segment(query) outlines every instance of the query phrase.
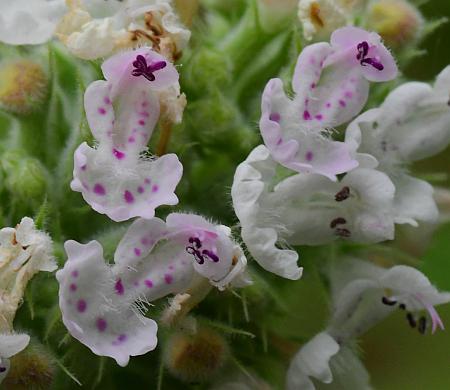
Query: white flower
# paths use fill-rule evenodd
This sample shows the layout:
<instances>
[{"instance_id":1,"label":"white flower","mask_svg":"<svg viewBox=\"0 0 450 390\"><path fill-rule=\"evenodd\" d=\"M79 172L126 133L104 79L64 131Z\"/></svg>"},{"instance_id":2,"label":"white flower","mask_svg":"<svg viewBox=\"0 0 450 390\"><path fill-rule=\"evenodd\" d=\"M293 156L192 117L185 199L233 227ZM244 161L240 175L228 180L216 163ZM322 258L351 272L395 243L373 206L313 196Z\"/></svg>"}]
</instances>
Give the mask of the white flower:
<instances>
[{"instance_id":1,"label":"white flower","mask_svg":"<svg viewBox=\"0 0 450 390\"><path fill-rule=\"evenodd\" d=\"M41 44L47 42L52 36L60 19L67 10L64 0L16 0L12 1L6 0L0 0L0 7L1 11L0 20L0 41L12 45L35 44Z\"/></svg>"},{"instance_id":2,"label":"white flower","mask_svg":"<svg viewBox=\"0 0 450 390\"><path fill-rule=\"evenodd\" d=\"M12 323L17 309L22 300L26 286L29 281L34 275L40 271L53 272L57 267L52 252L52 242L50 238L46 233L36 230L33 220L25 216L16 228L4 228L0 230L0 329L8 328L12 330Z\"/></svg>"},{"instance_id":3,"label":"white flower","mask_svg":"<svg viewBox=\"0 0 450 390\"><path fill-rule=\"evenodd\" d=\"M353 144L360 154L358 160L368 154L374 156L379 162L378 169L389 175L396 187L396 223L409 223L417 227L417 221L423 221L434 222L438 217L438 212L433 197L433 189L428 183L410 176L404 171L408 164L434 155L444 150L450 142L450 67L446 67L438 76L434 88L425 83L411 82L402 85L391 92L380 107L366 112L355 119L349 126L346 133L346 142Z\"/></svg>"},{"instance_id":4,"label":"white flower","mask_svg":"<svg viewBox=\"0 0 450 390\"><path fill-rule=\"evenodd\" d=\"M392 183L384 173L371 169L357 169L349 173L340 182L334 182L324 176L316 174L296 174L280 180L281 168L272 160L268 151L264 146L258 146L236 170L232 190L233 205L241 224L241 234L251 254L267 270L290 279L298 279L301 275L301 269L297 265L298 255L294 250L282 249L276 244L305 245L315 245L327 243L339 238L362 243L372 243L394 238L394 221L392 215L392 207L395 189Z\"/></svg>"},{"instance_id":5,"label":"white flower","mask_svg":"<svg viewBox=\"0 0 450 390\"><path fill-rule=\"evenodd\" d=\"M20 352L25 349L29 342L30 338L27 334L18 334L0 333L0 384L8 373L10 366L9 358Z\"/></svg>"},{"instance_id":6,"label":"white flower","mask_svg":"<svg viewBox=\"0 0 450 390\"><path fill-rule=\"evenodd\" d=\"M363 0L300 0L298 4L298 17L302 25L304 38L309 41L314 40L326 40L335 29L351 24L353 18L356 12L365 1Z\"/></svg>"},{"instance_id":7,"label":"white flower","mask_svg":"<svg viewBox=\"0 0 450 390\"><path fill-rule=\"evenodd\" d=\"M369 382L369 376L365 368L356 355L351 346L341 346L326 332L321 332L302 347L292 360L287 373L286 390L312 390L316 389L312 378L328 385L327 388L343 389L348 390L367 390L371 389Z\"/></svg>"},{"instance_id":8,"label":"white flower","mask_svg":"<svg viewBox=\"0 0 450 390\"><path fill-rule=\"evenodd\" d=\"M333 383L338 389L370 389L368 373L352 350L355 338L360 336L395 310L404 311L408 325L423 334L427 331L430 323L432 333L445 327L434 306L450 302L450 293L439 292L421 272L413 268L401 265L386 269L374 265L370 263L353 259L341 259L333 264L330 274L333 310L330 321L325 331L320 333L302 347L292 361L287 376L288 390L315 390L311 377L328 384Z\"/></svg>"},{"instance_id":9,"label":"white flower","mask_svg":"<svg viewBox=\"0 0 450 390\"><path fill-rule=\"evenodd\" d=\"M66 241L65 246L68 257L66 264L56 275L60 286L59 301L64 323L71 335L90 348L95 354L113 357L121 367L127 365L130 356L142 355L154 349L157 343L157 322L143 316L148 303L171 294L183 294L200 279L204 278L221 290L229 285L240 286L247 285L249 281L245 274L246 259L242 252L231 239L229 228L219 225L213 225L200 216L174 213L169 215L165 222L157 218L148 220L138 219L132 224L119 244L115 253L115 264L111 267L105 262L101 245L96 240L84 245L73 241ZM188 296L180 296L177 303L181 304Z\"/></svg>"},{"instance_id":10,"label":"white flower","mask_svg":"<svg viewBox=\"0 0 450 390\"><path fill-rule=\"evenodd\" d=\"M185 47L190 37L190 31L182 26L173 10L170 0L128 0L122 1L114 0L106 3L100 0L67 0L69 11L60 22L57 29L57 35L74 55L84 59L94 59L108 56L119 49L124 48L136 47L140 45L149 45L166 57L174 60Z\"/></svg>"}]
</instances>

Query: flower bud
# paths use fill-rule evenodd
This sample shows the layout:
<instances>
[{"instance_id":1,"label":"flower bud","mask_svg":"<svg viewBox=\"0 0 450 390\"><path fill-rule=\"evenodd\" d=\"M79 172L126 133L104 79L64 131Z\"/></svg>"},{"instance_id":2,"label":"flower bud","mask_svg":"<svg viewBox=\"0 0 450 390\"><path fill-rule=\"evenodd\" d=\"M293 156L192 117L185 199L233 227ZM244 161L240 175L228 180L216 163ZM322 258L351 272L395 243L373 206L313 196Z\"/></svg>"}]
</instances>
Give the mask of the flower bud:
<instances>
[{"instance_id":1,"label":"flower bud","mask_svg":"<svg viewBox=\"0 0 450 390\"><path fill-rule=\"evenodd\" d=\"M23 59L0 65L0 104L2 108L13 113L24 115L34 111L38 108L43 101L47 93L48 82L47 81L47 76L42 66L38 63L28 60Z\"/></svg>"},{"instance_id":2,"label":"flower bud","mask_svg":"<svg viewBox=\"0 0 450 390\"><path fill-rule=\"evenodd\" d=\"M166 347L165 355L165 362L166 366L173 375L183 381L188 382L204 382L209 380L216 375L223 365L228 355L228 346L224 338L215 331L209 328L201 327L193 334L185 332L178 332L172 335Z\"/></svg>"},{"instance_id":3,"label":"flower bud","mask_svg":"<svg viewBox=\"0 0 450 390\"><path fill-rule=\"evenodd\" d=\"M32 343L23 351L12 357L10 363L10 371L2 383L2 389L7 390L46 390L50 388L55 374L55 368L54 359L46 349L41 345L36 343Z\"/></svg>"},{"instance_id":4,"label":"flower bud","mask_svg":"<svg viewBox=\"0 0 450 390\"><path fill-rule=\"evenodd\" d=\"M205 90L209 90L212 88L224 88L231 80L232 71L230 62L223 54L211 49L202 49L195 52L189 61L184 72L184 80L188 87L199 93L204 93Z\"/></svg>"},{"instance_id":5,"label":"flower bud","mask_svg":"<svg viewBox=\"0 0 450 390\"><path fill-rule=\"evenodd\" d=\"M423 19L419 11L412 5L406 1L402 0L380 0L373 3L369 8L368 21L368 28L377 31L382 37L388 46L395 48L400 48L406 44L413 42L418 38L423 25Z\"/></svg>"},{"instance_id":6,"label":"flower bud","mask_svg":"<svg viewBox=\"0 0 450 390\"><path fill-rule=\"evenodd\" d=\"M3 155L1 163L5 176L5 184L10 193L25 200L40 200L45 195L47 183L46 179L47 173L45 167L36 159L28 156L24 153L20 151L8 151Z\"/></svg>"}]
</instances>

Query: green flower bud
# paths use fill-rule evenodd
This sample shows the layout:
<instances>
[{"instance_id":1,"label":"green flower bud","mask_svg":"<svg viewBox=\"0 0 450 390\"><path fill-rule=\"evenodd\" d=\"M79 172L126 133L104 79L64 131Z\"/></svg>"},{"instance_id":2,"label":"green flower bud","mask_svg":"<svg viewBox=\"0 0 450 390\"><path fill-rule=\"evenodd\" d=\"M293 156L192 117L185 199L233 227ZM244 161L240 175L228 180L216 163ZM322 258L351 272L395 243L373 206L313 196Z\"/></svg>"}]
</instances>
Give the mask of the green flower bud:
<instances>
[{"instance_id":1,"label":"green flower bud","mask_svg":"<svg viewBox=\"0 0 450 390\"><path fill-rule=\"evenodd\" d=\"M260 24L263 30L267 32L271 32L276 31L284 27L289 20L295 15L298 3L298 0L258 0L258 7Z\"/></svg>"},{"instance_id":2,"label":"green flower bud","mask_svg":"<svg viewBox=\"0 0 450 390\"><path fill-rule=\"evenodd\" d=\"M196 333L192 334L180 331L171 336L166 347L164 358L166 366L174 376L185 382L204 382L209 380L215 376L223 365L228 355L228 346L224 338L217 332L209 328L202 327L198 329Z\"/></svg>"},{"instance_id":3,"label":"green flower bud","mask_svg":"<svg viewBox=\"0 0 450 390\"><path fill-rule=\"evenodd\" d=\"M205 48L195 52L190 59L185 69L184 78L186 84L188 88L203 94L205 90L209 90L226 86L231 80L231 76L232 74L230 61L222 54L212 49Z\"/></svg>"},{"instance_id":4,"label":"green flower bud","mask_svg":"<svg viewBox=\"0 0 450 390\"><path fill-rule=\"evenodd\" d=\"M7 390L45 390L49 389L53 381L55 374L55 363L54 359L48 351L41 345L36 343L32 343L23 351L15 355L11 359L11 367L7 376L2 383L2 389Z\"/></svg>"},{"instance_id":5,"label":"green flower bud","mask_svg":"<svg viewBox=\"0 0 450 390\"><path fill-rule=\"evenodd\" d=\"M402 0L380 0L371 4L368 16L368 28L377 31L382 37L387 45L395 49L400 48L407 44L412 43L418 38L423 25L423 18L419 11L412 5L406 1Z\"/></svg>"},{"instance_id":6,"label":"green flower bud","mask_svg":"<svg viewBox=\"0 0 450 390\"><path fill-rule=\"evenodd\" d=\"M47 172L45 167L36 159L28 156L24 153L20 151L8 151L2 156L1 163L5 177L5 185L8 190L13 196L18 197L24 200L40 200L46 194L47 180Z\"/></svg>"},{"instance_id":7,"label":"green flower bud","mask_svg":"<svg viewBox=\"0 0 450 390\"><path fill-rule=\"evenodd\" d=\"M38 63L24 59L0 65L0 106L4 109L13 113L20 114L28 114L36 110L42 103L47 93L48 85L47 76L42 66Z\"/></svg>"}]
</instances>

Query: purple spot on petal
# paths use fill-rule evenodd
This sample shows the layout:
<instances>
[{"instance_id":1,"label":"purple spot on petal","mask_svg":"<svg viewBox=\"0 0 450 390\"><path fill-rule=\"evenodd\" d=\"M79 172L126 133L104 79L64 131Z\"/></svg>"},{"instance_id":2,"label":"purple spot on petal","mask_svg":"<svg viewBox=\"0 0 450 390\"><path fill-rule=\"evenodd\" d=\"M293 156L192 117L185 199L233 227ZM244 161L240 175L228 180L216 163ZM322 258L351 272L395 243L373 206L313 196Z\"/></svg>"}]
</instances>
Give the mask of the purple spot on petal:
<instances>
[{"instance_id":1,"label":"purple spot on petal","mask_svg":"<svg viewBox=\"0 0 450 390\"><path fill-rule=\"evenodd\" d=\"M81 299L79 300L78 300L76 305L78 312L82 313L86 311L87 305L86 301L82 299Z\"/></svg>"},{"instance_id":2,"label":"purple spot on petal","mask_svg":"<svg viewBox=\"0 0 450 390\"><path fill-rule=\"evenodd\" d=\"M122 295L124 294L124 287L122 282L120 278L116 281L115 286L115 290L117 294Z\"/></svg>"},{"instance_id":3,"label":"purple spot on petal","mask_svg":"<svg viewBox=\"0 0 450 390\"><path fill-rule=\"evenodd\" d=\"M79 274L78 270L75 270L71 272L71 276L75 278L77 278Z\"/></svg>"},{"instance_id":4,"label":"purple spot on petal","mask_svg":"<svg viewBox=\"0 0 450 390\"><path fill-rule=\"evenodd\" d=\"M104 115L106 114L106 109L102 107L98 108L98 110L99 114Z\"/></svg>"},{"instance_id":5,"label":"purple spot on petal","mask_svg":"<svg viewBox=\"0 0 450 390\"><path fill-rule=\"evenodd\" d=\"M104 186L98 183L94 185L94 190L93 188L94 193L98 195L103 196L106 194L106 190L105 190Z\"/></svg>"},{"instance_id":6,"label":"purple spot on petal","mask_svg":"<svg viewBox=\"0 0 450 390\"><path fill-rule=\"evenodd\" d=\"M341 107L346 107L346 102L342 100L339 100L339 103Z\"/></svg>"},{"instance_id":7,"label":"purple spot on petal","mask_svg":"<svg viewBox=\"0 0 450 390\"><path fill-rule=\"evenodd\" d=\"M308 151L305 156L307 162L308 160L308 162L312 161L314 154L313 156L313 152L309 151Z\"/></svg>"},{"instance_id":8,"label":"purple spot on petal","mask_svg":"<svg viewBox=\"0 0 450 390\"><path fill-rule=\"evenodd\" d=\"M148 245L150 244L150 240L147 238L145 237L141 239L141 243L144 245Z\"/></svg>"},{"instance_id":9,"label":"purple spot on petal","mask_svg":"<svg viewBox=\"0 0 450 390\"><path fill-rule=\"evenodd\" d=\"M144 281L144 283L148 288L152 288L153 287L153 283L152 280L147 279L147 280Z\"/></svg>"},{"instance_id":10,"label":"purple spot on petal","mask_svg":"<svg viewBox=\"0 0 450 390\"><path fill-rule=\"evenodd\" d=\"M318 114L314 117L318 120L322 120L323 119L323 115L322 114Z\"/></svg>"},{"instance_id":11,"label":"purple spot on petal","mask_svg":"<svg viewBox=\"0 0 450 390\"><path fill-rule=\"evenodd\" d=\"M168 269L172 271L174 270L174 266L173 265L169 265Z\"/></svg>"},{"instance_id":12,"label":"purple spot on petal","mask_svg":"<svg viewBox=\"0 0 450 390\"><path fill-rule=\"evenodd\" d=\"M138 121L139 125L143 126L147 123L145 121L141 119L141 120Z\"/></svg>"},{"instance_id":13,"label":"purple spot on petal","mask_svg":"<svg viewBox=\"0 0 450 390\"><path fill-rule=\"evenodd\" d=\"M124 193L124 198L127 204L128 202L129 204L134 202L134 197L132 193L130 191L126 190Z\"/></svg>"},{"instance_id":14,"label":"purple spot on petal","mask_svg":"<svg viewBox=\"0 0 450 390\"><path fill-rule=\"evenodd\" d=\"M142 253L140 249L138 248L134 248L134 251L135 255L139 257L140 255L141 257L141 253Z\"/></svg>"},{"instance_id":15,"label":"purple spot on petal","mask_svg":"<svg viewBox=\"0 0 450 390\"><path fill-rule=\"evenodd\" d=\"M75 292L77 289L77 285L73 283L69 285L69 287L72 292Z\"/></svg>"},{"instance_id":16,"label":"purple spot on petal","mask_svg":"<svg viewBox=\"0 0 450 390\"><path fill-rule=\"evenodd\" d=\"M87 166L85 163L82 167L81 165L81 170L84 171L86 171L87 167Z\"/></svg>"},{"instance_id":17,"label":"purple spot on petal","mask_svg":"<svg viewBox=\"0 0 450 390\"><path fill-rule=\"evenodd\" d=\"M122 152L114 148L113 151L113 155L119 160L123 159L125 157L125 153Z\"/></svg>"},{"instance_id":18,"label":"purple spot on petal","mask_svg":"<svg viewBox=\"0 0 450 390\"><path fill-rule=\"evenodd\" d=\"M140 186L137 188L137 192L141 194L144 192L144 187Z\"/></svg>"},{"instance_id":19,"label":"purple spot on petal","mask_svg":"<svg viewBox=\"0 0 450 390\"><path fill-rule=\"evenodd\" d=\"M147 184L151 184L151 179L149 178L147 178L143 181Z\"/></svg>"},{"instance_id":20,"label":"purple spot on petal","mask_svg":"<svg viewBox=\"0 0 450 390\"><path fill-rule=\"evenodd\" d=\"M350 99L353 97L353 93L350 91L346 91L344 95L345 98Z\"/></svg>"},{"instance_id":21,"label":"purple spot on petal","mask_svg":"<svg viewBox=\"0 0 450 390\"><path fill-rule=\"evenodd\" d=\"M164 277L165 283L167 284L171 284L173 281L173 276L169 274L165 274Z\"/></svg>"},{"instance_id":22,"label":"purple spot on petal","mask_svg":"<svg viewBox=\"0 0 450 390\"><path fill-rule=\"evenodd\" d=\"M150 116L148 112L147 111L144 111L140 112L140 115L144 117L149 117Z\"/></svg>"},{"instance_id":23,"label":"purple spot on petal","mask_svg":"<svg viewBox=\"0 0 450 390\"><path fill-rule=\"evenodd\" d=\"M117 346L125 342L127 338L128 337L124 334L122 334L118 336L115 341L114 341L111 343L115 346Z\"/></svg>"},{"instance_id":24,"label":"purple spot on petal","mask_svg":"<svg viewBox=\"0 0 450 390\"><path fill-rule=\"evenodd\" d=\"M326 107L329 108L331 107L331 103L329 101L327 104L326 102Z\"/></svg>"},{"instance_id":25,"label":"purple spot on petal","mask_svg":"<svg viewBox=\"0 0 450 390\"><path fill-rule=\"evenodd\" d=\"M135 142L135 138L132 136L131 135L128 139L129 144L130 143L134 143Z\"/></svg>"},{"instance_id":26,"label":"purple spot on petal","mask_svg":"<svg viewBox=\"0 0 450 390\"><path fill-rule=\"evenodd\" d=\"M98 318L96 322L96 326L99 332L103 332L105 331L107 327L107 323L105 319L101 318Z\"/></svg>"},{"instance_id":27,"label":"purple spot on petal","mask_svg":"<svg viewBox=\"0 0 450 390\"><path fill-rule=\"evenodd\" d=\"M155 185L152 186L152 192L154 193L158 191L159 190L159 186L155 184Z\"/></svg>"},{"instance_id":28,"label":"purple spot on petal","mask_svg":"<svg viewBox=\"0 0 450 390\"><path fill-rule=\"evenodd\" d=\"M310 87L311 89L315 89L316 85L315 83L312 83Z\"/></svg>"},{"instance_id":29,"label":"purple spot on petal","mask_svg":"<svg viewBox=\"0 0 450 390\"><path fill-rule=\"evenodd\" d=\"M279 146L282 142L282 138L279 138L276 145Z\"/></svg>"},{"instance_id":30,"label":"purple spot on petal","mask_svg":"<svg viewBox=\"0 0 450 390\"><path fill-rule=\"evenodd\" d=\"M112 103L109 97L107 95L104 99L104 103L109 105L110 104Z\"/></svg>"},{"instance_id":31,"label":"purple spot on petal","mask_svg":"<svg viewBox=\"0 0 450 390\"><path fill-rule=\"evenodd\" d=\"M269 119L272 121L279 123L281 119L281 115L279 113L275 112L269 115Z\"/></svg>"},{"instance_id":32,"label":"purple spot on petal","mask_svg":"<svg viewBox=\"0 0 450 390\"><path fill-rule=\"evenodd\" d=\"M309 112L310 111L305 110L303 113L303 119L306 120L311 120L311 116Z\"/></svg>"}]
</instances>

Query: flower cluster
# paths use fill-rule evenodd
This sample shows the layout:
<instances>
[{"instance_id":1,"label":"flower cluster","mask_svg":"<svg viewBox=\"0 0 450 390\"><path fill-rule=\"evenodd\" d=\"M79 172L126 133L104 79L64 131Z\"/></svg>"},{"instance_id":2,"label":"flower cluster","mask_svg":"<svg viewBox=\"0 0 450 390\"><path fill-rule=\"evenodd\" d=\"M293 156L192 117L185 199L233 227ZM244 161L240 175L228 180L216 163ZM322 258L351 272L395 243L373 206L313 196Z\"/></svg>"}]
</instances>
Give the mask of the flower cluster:
<instances>
[{"instance_id":1,"label":"flower cluster","mask_svg":"<svg viewBox=\"0 0 450 390\"><path fill-rule=\"evenodd\" d=\"M262 97L260 129L264 144L256 147L236 170L232 190L233 205L241 224L241 235L251 255L265 269L288 279L300 279L303 269L297 265L298 253L289 247L293 245L319 245L341 240L359 243L375 243L395 239L395 224L410 224L417 227L419 222L435 222L439 216L431 185L406 173L409 163L437 154L450 143L449 68L444 69L437 78L434 88L424 83L411 82L402 85L391 92L379 108L368 110L357 117L367 100L370 82L389 81L396 76L397 68L394 60L377 35L354 27L346 27L333 32L330 44L319 43L306 47L299 56L292 81L293 99L286 97L281 79L273 79L268 82ZM424 334L430 321L433 333L444 325L433 306L450 301L450 293L439 293L422 273L410 267L400 266L384 269L362 261L339 259L329 276L332 284L334 310L329 327L305 345L293 359L287 378L287 388L292 389L314 389L310 376L326 383L332 383L334 367L345 367L345 371L336 369L339 383L360 389L369 388L369 376L352 351L354 340L396 308L405 311L409 325ZM346 129L344 143L332 139L333 129L353 119ZM427 310L429 318L415 314Z\"/></svg>"},{"instance_id":2,"label":"flower cluster","mask_svg":"<svg viewBox=\"0 0 450 390\"><path fill-rule=\"evenodd\" d=\"M422 82L405 82L388 93L389 83L397 78L400 67L383 41L384 36L396 37L398 25L406 25L402 41L418 34L421 15L403 0L392 1L392 25L369 19L385 26L374 33L352 25L357 10L366 7L366 2L354 0L253 0L241 24L214 49L206 47L193 54L189 50L184 74L176 64L192 33L180 23L172 0L17 0L0 15L0 41L11 45L38 45L57 37L80 69L78 98L91 134L54 134L64 152L54 166L40 161L39 151L19 148L30 133L13 135L1 151L6 190L13 198L11 216L20 202L42 200L35 222L26 216L17 227L0 229L0 384L16 365L14 356L29 346L30 336L14 330L14 321L29 280L40 271L56 271L51 236L37 229L54 216L55 254L67 258L52 280L59 289L55 318L48 318L48 335L56 324L98 356L110 357L123 368L132 358L155 350L160 340L166 341L160 360L175 377L188 383L214 379L233 352L218 330L253 337L253 332L238 328L232 299L239 299L247 326L254 301L257 311L266 291L273 301L282 300L271 284L308 283L302 275L310 272L308 261L299 262L299 254L310 251L324 260L315 270L323 291L329 293L330 311L325 325L307 335L315 335L292 356L286 377L287 390L313 390L319 382L347 389L370 389L369 375L357 354L357 339L393 312L402 313L408 327L423 335L445 327L435 307L450 302L450 293L438 290L421 271L388 258L395 248L378 244L396 239L398 225L436 224L440 218L438 203L450 203L444 190L436 196L434 187L422 177L412 176L412 164L440 153L450 144L450 65L441 71L433 86ZM325 41L304 46L295 63L290 87L279 77L258 86L260 145L248 141L239 151L222 160L213 147L202 149L202 130L192 138L196 155L190 162L182 158L190 143L166 153L173 125L209 126L217 121L229 149L242 142L227 127L246 128L242 106L248 84L267 80L268 64L294 39L280 29L296 14L306 41ZM36 67L24 68L22 60L5 67L6 97L15 103L14 115L29 114L32 123L40 108L56 111L61 104L54 84L69 79L65 73L53 77L51 71L64 56L50 44L50 71L38 74L39 103L26 108L29 98L17 81L34 75ZM201 191L187 189L199 176L206 191L221 171L229 166L233 215L221 221L238 220L237 231L198 213L194 199ZM208 0L201 6L215 8L200 24L202 29L213 23L212 37L195 43L213 42L227 29L232 5ZM243 369L245 378L232 372L211 385L216 389L268 387L267 383ZM189 312L212 291L219 302L215 318L194 317ZM254 323L266 343L273 335L285 353L293 346L273 329L267 330L270 318ZM25 191L33 175L17 171L19 159L39 167L39 189ZM83 216L76 229L63 229L69 215ZM60 117L51 111L44 124L51 130ZM384 0L370 2L371 9L380 15ZM198 1L185 2L186 13L198 8ZM194 102L183 117L187 100L180 86ZM384 249L387 258L377 258L371 250ZM236 77L236 91L222 91ZM179 196L185 212L161 207L179 205ZM87 226L84 213L91 213L93 227ZM216 176L203 174L209 162ZM20 123L12 114L1 122ZM254 284L247 295L236 290ZM377 89L376 99L369 101L370 89ZM255 270L258 266L282 278ZM256 46L260 51L247 67ZM254 271L247 265L247 258L254 261ZM185 134L176 141L183 142L192 134ZM61 180L68 170L71 182ZM261 43L256 31L269 41ZM184 75L194 79L182 84ZM219 322L228 315L228 325ZM46 190L54 184L55 193Z\"/></svg>"}]
</instances>

